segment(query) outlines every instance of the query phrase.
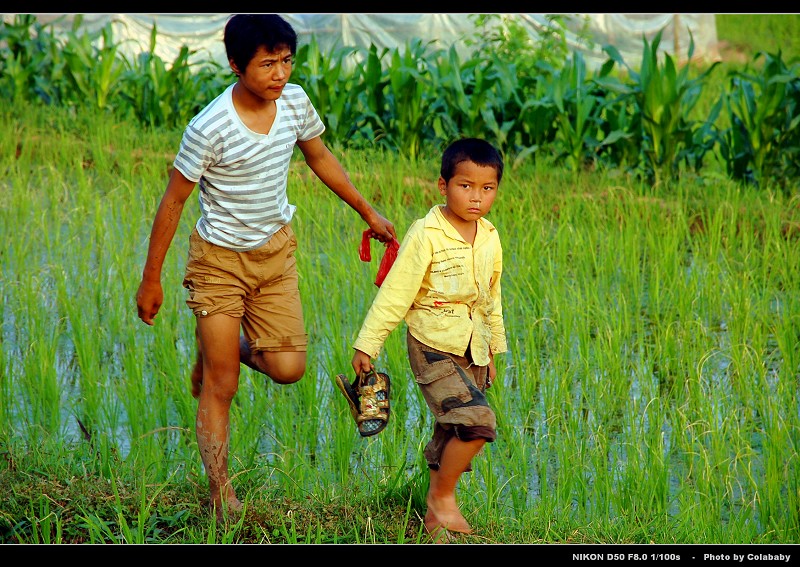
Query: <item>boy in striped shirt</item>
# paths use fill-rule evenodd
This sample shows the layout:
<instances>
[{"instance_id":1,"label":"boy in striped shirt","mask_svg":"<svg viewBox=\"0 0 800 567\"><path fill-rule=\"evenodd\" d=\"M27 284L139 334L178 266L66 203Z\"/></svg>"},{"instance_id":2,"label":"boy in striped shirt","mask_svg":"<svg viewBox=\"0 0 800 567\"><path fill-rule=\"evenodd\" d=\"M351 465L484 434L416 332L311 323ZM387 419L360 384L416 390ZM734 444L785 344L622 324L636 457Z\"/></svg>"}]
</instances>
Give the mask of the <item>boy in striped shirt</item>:
<instances>
[{"instance_id":1,"label":"boy in striped shirt","mask_svg":"<svg viewBox=\"0 0 800 567\"><path fill-rule=\"evenodd\" d=\"M188 291L187 304L196 316L197 358L191 377L193 395L197 398L196 437L210 487L210 507L221 520L228 513L243 509L229 480L228 469L230 406L239 384L240 362L266 375L279 385L295 383L305 374L307 342L294 253L298 244L290 224L296 209L288 200L286 189L290 161L295 145L300 149L308 166L329 189L356 211L369 226L369 236L385 243L397 237L394 226L364 199L320 137L326 128L302 87L289 83L297 45L296 33L289 23L276 14L237 14L228 19L224 34L227 58L237 80L192 119L185 129L166 189L154 218L142 279L136 295L138 315L145 324L152 325L164 299L161 278L163 262L176 231L186 201L198 185L201 214L190 237L188 258L183 285Z\"/></svg>"}]
</instances>

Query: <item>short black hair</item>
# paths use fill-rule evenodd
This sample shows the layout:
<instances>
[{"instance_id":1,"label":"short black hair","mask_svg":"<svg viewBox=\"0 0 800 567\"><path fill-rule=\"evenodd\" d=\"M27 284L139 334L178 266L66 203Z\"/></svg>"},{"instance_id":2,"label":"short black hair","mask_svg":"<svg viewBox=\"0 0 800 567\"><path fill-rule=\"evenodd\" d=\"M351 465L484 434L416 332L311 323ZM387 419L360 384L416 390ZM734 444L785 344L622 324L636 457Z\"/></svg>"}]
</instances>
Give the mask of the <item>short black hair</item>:
<instances>
[{"instance_id":1,"label":"short black hair","mask_svg":"<svg viewBox=\"0 0 800 567\"><path fill-rule=\"evenodd\" d=\"M470 161L480 166L496 168L498 184L502 178L504 167L503 157L496 148L485 140L477 138L463 138L452 143L443 151L440 173L441 177L447 182L452 178L457 164L464 161Z\"/></svg>"},{"instance_id":2,"label":"short black hair","mask_svg":"<svg viewBox=\"0 0 800 567\"><path fill-rule=\"evenodd\" d=\"M224 42L228 59L233 61L239 69L243 71L253 58L260 47L264 47L268 52L274 52L286 46L294 56L297 48L297 35L294 29L287 21L277 14L235 14L227 21L224 32Z\"/></svg>"}]
</instances>

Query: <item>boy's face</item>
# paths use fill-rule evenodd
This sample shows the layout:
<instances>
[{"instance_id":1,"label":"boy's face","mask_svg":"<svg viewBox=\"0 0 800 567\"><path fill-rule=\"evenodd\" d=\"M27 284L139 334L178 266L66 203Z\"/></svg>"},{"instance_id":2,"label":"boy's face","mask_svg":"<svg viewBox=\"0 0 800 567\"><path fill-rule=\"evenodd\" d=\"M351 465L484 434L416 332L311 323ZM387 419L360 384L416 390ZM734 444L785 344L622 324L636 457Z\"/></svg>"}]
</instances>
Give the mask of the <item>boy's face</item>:
<instances>
[{"instance_id":1,"label":"boy's face","mask_svg":"<svg viewBox=\"0 0 800 567\"><path fill-rule=\"evenodd\" d=\"M269 52L263 45L256 52L245 69L239 70L233 61L229 61L231 68L239 77L239 83L256 96L266 100L277 100L280 96L291 75L294 61L294 57L288 47L279 48L273 52Z\"/></svg>"},{"instance_id":2,"label":"boy's face","mask_svg":"<svg viewBox=\"0 0 800 567\"><path fill-rule=\"evenodd\" d=\"M446 209L456 217L465 222L473 222L488 214L496 197L499 185L496 168L489 166L481 166L471 161L462 161L456 165L454 174L447 183L441 176L438 181L439 193L446 197Z\"/></svg>"}]
</instances>

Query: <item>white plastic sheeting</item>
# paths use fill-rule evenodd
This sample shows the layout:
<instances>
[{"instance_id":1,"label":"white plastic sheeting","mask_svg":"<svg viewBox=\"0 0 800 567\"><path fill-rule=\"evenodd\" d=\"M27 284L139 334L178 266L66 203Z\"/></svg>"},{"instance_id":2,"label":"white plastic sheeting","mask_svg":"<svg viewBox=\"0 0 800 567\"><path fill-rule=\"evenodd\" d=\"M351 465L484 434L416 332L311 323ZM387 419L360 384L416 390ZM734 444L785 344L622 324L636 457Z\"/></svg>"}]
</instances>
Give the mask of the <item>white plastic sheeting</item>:
<instances>
[{"instance_id":1,"label":"white plastic sheeting","mask_svg":"<svg viewBox=\"0 0 800 567\"><path fill-rule=\"evenodd\" d=\"M643 38L651 43L658 32L663 32L659 51L671 54L676 60L685 61L692 36L695 45L693 58L707 62L718 60L715 14L658 14L563 14L567 29L566 36L570 48L582 51L589 67L598 67L608 58L602 50L603 44L609 43L615 46L629 65L636 67L642 58ZM405 14L379 13L364 14L348 13L302 14L282 14L297 31L300 44L308 42L313 33L322 49L329 50L337 46L352 46L366 48L373 44L379 48L401 49L413 38L434 42L433 47L449 48L453 44L462 56L469 56L470 50L464 39L475 39L476 25L468 13ZM154 53L168 64L175 59L184 44L195 52L190 61L212 60L228 67L222 38L224 26L230 14L216 13L192 14L106 14L84 13L80 30L97 32L111 22L115 44L120 42L120 51L129 56L148 49L152 30L156 25L157 37ZM548 25L547 14L514 13L500 15L521 24L535 37L541 28ZM71 30L76 14L35 14L39 23L49 26L58 34ZM593 43L589 47L581 40L583 28ZM13 20L15 14L3 14L4 21Z\"/></svg>"}]
</instances>

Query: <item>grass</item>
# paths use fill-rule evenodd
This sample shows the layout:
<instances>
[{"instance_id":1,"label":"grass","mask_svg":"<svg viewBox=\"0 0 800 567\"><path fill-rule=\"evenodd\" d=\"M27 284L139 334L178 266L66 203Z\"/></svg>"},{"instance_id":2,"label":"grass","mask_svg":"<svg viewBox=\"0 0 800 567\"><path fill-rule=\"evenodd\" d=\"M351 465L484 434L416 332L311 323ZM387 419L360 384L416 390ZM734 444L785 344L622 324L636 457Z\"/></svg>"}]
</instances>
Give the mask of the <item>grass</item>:
<instances>
[{"instance_id":1,"label":"grass","mask_svg":"<svg viewBox=\"0 0 800 567\"><path fill-rule=\"evenodd\" d=\"M277 387L246 369L232 410L231 467L247 513L219 526L204 509L207 488L193 433L195 402L189 394L188 372L193 358L193 324L180 283L196 205L187 207L164 269L165 303L153 329L136 318L135 298L154 210L163 190L181 131L149 131L92 115L24 105L0 110L0 310L0 543L288 543L292 544L423 543L421 526L427 482L421 450L430 432L430 416L408 371L401 328L391 334L377 366L392 376L392 421L377 438L361 439L333 381L335 373L348 372L352 341L374 293L376 262L362 263L357 256L362 223L298 161L290 171L290 197L298 206L299 265L311 350L308 373L298 385ZM511 352L498 360L499 379L488 395L498 415L499 439L485 449L459 487L460 504L477 532L463 543L624 544L790 544L800 541L797 386L800 363L800 200L765 189L759 192L714 175L651 188L615 172L571 173L539 163L507 170L491 219L500 229L506 258L504 305ZM411 161L382 153L338 151L355 184L402 232L437 201L435 157Z\"/></svg>"},{"instance_id":2,"label":"grass","mask_svg":"<svg viewBox=\"0 0 800 567\"><path fill-rule=\"evenodd\" d=\"M780 49L785 61L795 57L800 57L800 14L716 14L717 38L720 43L723 58L741 63L750 61L754 55L760 51L775 53Z\"/></svg>"}]
</instances>

